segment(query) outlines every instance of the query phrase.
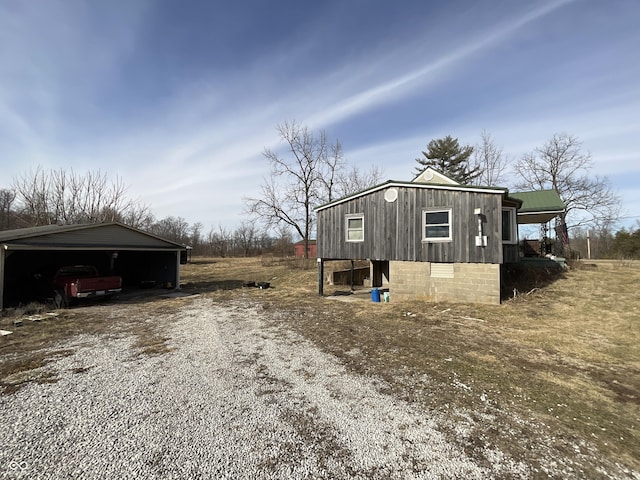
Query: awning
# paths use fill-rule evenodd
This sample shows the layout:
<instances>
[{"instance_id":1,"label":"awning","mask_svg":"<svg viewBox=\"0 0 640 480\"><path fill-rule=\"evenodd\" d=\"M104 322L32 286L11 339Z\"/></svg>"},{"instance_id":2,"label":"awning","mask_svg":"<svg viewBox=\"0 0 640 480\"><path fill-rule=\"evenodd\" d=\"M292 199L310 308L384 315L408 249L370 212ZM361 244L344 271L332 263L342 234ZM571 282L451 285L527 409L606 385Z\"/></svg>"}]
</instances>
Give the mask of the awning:
<instances>
[{"instance_id":1,"label":"awning","mask_svg":"<svg viewBox=\"0 0 640 480\"><path fill-rule=\"evenodd\" d=\"M510 193L511 197L518 199L522 201L522 205L518 211L517 220L517 224L537 224L546 223L565 212L565 205L556 190L551 189L549 190L543 190L524 192Z\"/></svg>"}]
</instances>

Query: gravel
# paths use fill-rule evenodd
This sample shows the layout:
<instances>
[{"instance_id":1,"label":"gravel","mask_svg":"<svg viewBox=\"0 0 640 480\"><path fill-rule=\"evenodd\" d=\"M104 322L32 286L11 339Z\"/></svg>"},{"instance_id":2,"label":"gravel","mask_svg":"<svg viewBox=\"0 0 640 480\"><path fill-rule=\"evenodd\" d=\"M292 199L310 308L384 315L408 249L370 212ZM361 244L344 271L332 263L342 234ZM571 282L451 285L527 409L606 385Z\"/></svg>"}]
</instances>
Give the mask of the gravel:
<instances>
[{"instance_id":1,"label":"gravel","mask_svg":"<svg viewBox=\"0 0 640 480\"><path fill-rule=\"evenodd\" d=\"M528 477L529 469L498 451L486 451L484 457L493 459L491 465L477 463L458 446L449 442L437 427L447 420L380 392L384 385L378 380L349 373L339 361L273 321L275 314L249 303L235 302L222 305L201 297L191 299L178 313L168 313L148 319L164 327L171 351L160 355L140 355L130 338L110 336L80 336L56 348L72 348L74 353L48 364L58 379L56 383L30 384L13 394L0 397L1 425L0 478L57 479L81 479L264 478L378 478L382 479ZM113 316L139 315L133 306L111 305Z\"/></svg>"}]
</instances>

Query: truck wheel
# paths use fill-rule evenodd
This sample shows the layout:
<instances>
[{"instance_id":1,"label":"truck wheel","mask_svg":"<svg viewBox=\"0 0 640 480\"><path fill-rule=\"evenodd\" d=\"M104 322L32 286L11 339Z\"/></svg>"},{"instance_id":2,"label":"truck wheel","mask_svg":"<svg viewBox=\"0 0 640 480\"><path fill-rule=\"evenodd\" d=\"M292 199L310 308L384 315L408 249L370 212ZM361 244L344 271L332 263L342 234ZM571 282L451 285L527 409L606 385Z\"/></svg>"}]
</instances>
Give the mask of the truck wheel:
<instances>
[{"instance_id":1,"label":"truck wheel","mask_svg":"<svg viewBox=\"0 0 640 480\"><path fill-rule=\"evenodd\" d=\"M57 309L58 308L68 308L69 304L69 300L65 292L64 291L56 290L54 294L54 303Z\"/></svg>"},{"instance_id":2,"label":"truck wheel","mask_svg":"<svg viewBox=\"0 0 640 480\"><path fill-rule=\"evenodd\" d=\"M63 295L60 291L56 290L54 293L54 304L57 309L63 308L65 306L64 303L64 299Z\"/></svg>"}]
</instances>

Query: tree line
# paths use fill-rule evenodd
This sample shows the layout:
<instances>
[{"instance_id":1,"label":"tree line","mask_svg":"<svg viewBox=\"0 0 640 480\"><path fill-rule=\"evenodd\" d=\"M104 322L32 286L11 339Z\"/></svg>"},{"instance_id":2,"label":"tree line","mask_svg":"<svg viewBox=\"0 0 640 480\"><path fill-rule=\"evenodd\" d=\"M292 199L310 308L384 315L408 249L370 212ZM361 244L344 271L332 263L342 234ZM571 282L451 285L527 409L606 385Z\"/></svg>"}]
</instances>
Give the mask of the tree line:
<instances>
[{"instance_id":1,"label":"tree line","mask_svg":"<svg viewBox=\"0 0 640 480\"><path fill-rule=\"evenodd\" d=\"M159 219L153 215L151 207L136 199L129 198L126 193L127 189L121 177L110 178L107 173L98 170L81 173L71 170L49 170L39 167L14 179L12 185L6 188L0 188L0 230L26 228L44 225L119 222L181 244L190 246L194 255L245 256L269 252L285 255L292 253L292 236L288 231L281 229L272 234L249 221L242 222L234 231L219 225L205 232L202 222L190 224L183 218L171 216Z\"/></svg>"},{"instance_id":2,"label":"tree line","mask_svg":"<svg viewBox=\"0 0 640 480\"><path fill-rule=\"evenodd\" d=\"M607 177L592 174L593 164L591 154L582 150L581 143L577 137L566 133L557 133L541 146L515 160L509 159L486 131L481 134L481 142L477 146L460 145L458 139L450 136L430 141L423 153L424 158L417 158L417 174L430 166L463 184L487 186L508 186L515 191L533 191L551 189L556 190L566 206L566 211L559 217L559 222L575 230L583 225L598 229L614 225L620 218L620 198L613 190Z\"/></svg>"},{"instance_id":3,"label":"tree line","mask_svg":"<svg viewBox=\"0 0 640 480\"><path fill-rule=\"evenodd\" d=\"M317 206L366 189L381 182L383 172L374 164L364 171L346 162L340 141L330 141L325 131L314 132L297 122L284 122L276 127L282 148L264 150L263 155L270 165L269 175L263 179L259 195L243 199L247 218L233 231L220 225L205 232L201 222L190 224L182 217L155 218L150 207L126 194L127 189L121 177L110 178L102 171L79 172L38 168L15 179L10 187L0 189L0 229L23 228L37 225L91 223L117 221L179 243L191 246L194 254L222 256L249 255L267 252L291 254L294 236L308 243L314 232L315 219L314 210ZM506 155L489 133L483 130L478 145L463 145L451 136L431 140L416 162L414 176L430 166L463 184L489 186L510 186L514 191L556 189L568 208L559 221L570 226L574 249L582 244L587 232L591 232L590 245L595 256L637 256L637 231L612 232L620 214L620 203L607 178L590 174L593 165L590 153L584 153L577 137L564 133L555 134L544 144L516 160Z\"/></svg>"}]
</instances>

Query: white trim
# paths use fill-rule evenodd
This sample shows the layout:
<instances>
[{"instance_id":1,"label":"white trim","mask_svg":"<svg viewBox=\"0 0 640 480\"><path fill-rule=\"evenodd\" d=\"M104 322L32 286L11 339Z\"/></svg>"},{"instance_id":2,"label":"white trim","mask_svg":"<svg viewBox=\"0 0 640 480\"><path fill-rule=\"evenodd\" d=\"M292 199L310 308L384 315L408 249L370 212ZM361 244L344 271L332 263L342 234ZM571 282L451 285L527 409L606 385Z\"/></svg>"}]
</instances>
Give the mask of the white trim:
<instances>
[{"instance_id":1,"label":"white trim","mask_svg":"<svg viewBox=\"0 0 640 480\"><path fill-rule=\"evenodd\" d=\"M431 207L427 208L423 208L421 213L422 235L422 242L427 243L434 243L451 242L453 239L453 221L452 208L440 207ZM426 226L427 228L426 218L427 214L434 213L442 213L446 212L448 216L448 222L445 224L430 224L433 226L447 226L449 234L447 237L426 237Z\"/></svg>"},{"instance_id":2,"label":"white trim","mask_svg":"<svg viewBox=\"0 0 640 480\"><path fill-rule=\"evenodd\" d=\"M509 244L513 245L518 243L517 215L517 209L514 207L505 207L503 206L501 210L500 224L501 230L501 240L503 244ZM510 225L511 229L510 236L509 240L503 240L504 234L503 227L502 216L505 211L509 211Z\"/></svg>"},{"instance_id":3,"label":"white trim","mask_svg":"<svg viewBox=\"0 0 640 480\"><path fill-rule=\"evenodd\" d=\"M349 243L360 243L364 242L365 228L364 217L364 213L359 213L355 214L345 214L345 241ZM354 219L361 219L362 225L360 229L349 229L349 221ZM358 239L349 239L349 232L356 232L361 230L362 237Z\"/></svg>"},{"instance_id":4,"label":"white trim","mask_svg":"<svg viewBox=\"0 0 640 480\"><path fill-rule=\"evenodd\" d=\"M416 176L412 182L421 183L427 183L455 185L460 185L460 183L441 173L431 167L427 167L423 172Z\"/></svg>"}]
</instances>

